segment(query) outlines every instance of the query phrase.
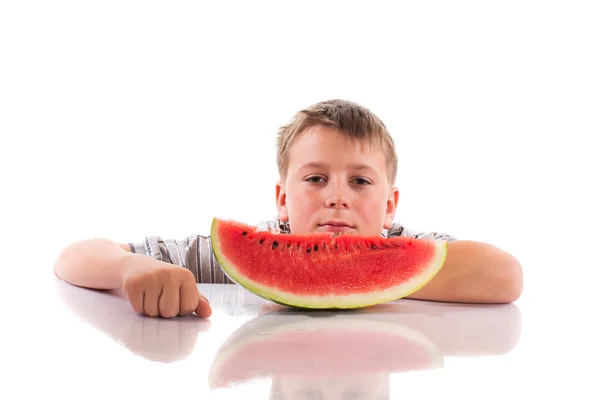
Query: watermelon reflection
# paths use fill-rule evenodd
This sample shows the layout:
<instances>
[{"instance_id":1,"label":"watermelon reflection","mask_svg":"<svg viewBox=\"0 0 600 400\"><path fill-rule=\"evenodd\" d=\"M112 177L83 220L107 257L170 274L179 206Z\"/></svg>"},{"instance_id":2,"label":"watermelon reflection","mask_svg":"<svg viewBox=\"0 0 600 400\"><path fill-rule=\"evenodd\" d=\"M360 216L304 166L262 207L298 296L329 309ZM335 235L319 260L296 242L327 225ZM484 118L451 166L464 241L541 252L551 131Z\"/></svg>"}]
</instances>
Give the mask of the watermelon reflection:
<instances>
[{"instance_id":1,"label":"watermelon reflection","mask_svg":"<svg viewBox=\"0 0 600 400\"><path fill-rule=\"evenodd\" d=\"M231 382L241 382L261 376L294 377L304 376L327 377L372 374L382 372L401 372L442 367L443 357L439 350L429 339L419 332L403 326L387 322L356 318L308 318L296 317L288 318L272 315L267 315L258 318L243 326L220 350L213 364L211 379L211 383L218 387ZM255 324L263 329L256 330Z\"/></svg>"},{"instance_id":2,"label":"watermelon reflection","mask_svg":"<svg viewBox=\"0 0 600 400\"><path fill-rule=\"evenodd\" d=\"M402 300L354 312L303 312L272 304L262 304L261 309L267 313L248 322L231 335L219 350L213 362L209 381L212 389L231 387L242 383L265 378L272 378L272 398L378 398L389 393L389 374L443 367L443 357L449 355L462 356L507 353L517 344L520 333L520 314L516 305L468 305Z\"/></svg>"}]
</instances>

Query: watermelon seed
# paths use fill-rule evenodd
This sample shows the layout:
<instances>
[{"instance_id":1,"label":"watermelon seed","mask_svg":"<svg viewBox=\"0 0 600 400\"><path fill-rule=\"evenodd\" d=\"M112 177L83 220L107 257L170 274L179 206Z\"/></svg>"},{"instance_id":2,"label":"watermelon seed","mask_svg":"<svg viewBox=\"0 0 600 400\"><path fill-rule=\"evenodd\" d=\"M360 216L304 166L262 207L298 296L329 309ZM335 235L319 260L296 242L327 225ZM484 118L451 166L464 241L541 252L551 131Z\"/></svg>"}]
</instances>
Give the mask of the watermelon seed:
<instances>
[{"instance_id":1,"label":"watermelon seed","mask_svg":"<svg viewBox=\"0 0 600 400\"><path fill-rule=\"evenodd\" d=\"M247 231L243 231L242 234L242 236L246 236L247 235Z\"/></svg>"},{"instance_id":2,"label":"watermelon seed","mask_svg":"<svg viewBox=\"0 0 600 400\"><path fill-rule=\"evenodd\" d=\"M314 248L315 251L318 251L318 245L315 245Z\"/></svg>"},{"instance_id":3,"label":"watermelon seed","mask_svg":"<svg viewBox=\"0 0 600 400\"><path fill-rule=\"evenodd\" d=\"M373 244L372 243L371 247L374 251L375 250L378 248Z\"/></svg>"},{"instance_id":4,"label":"watermelon seed","mask_svg":"<svg viewBox=\"0 0 600 400\"><path fill-rule=\"evenodd\" d=\"M308 253L310 253L312 248L309 246L306 251Z\"/></svg>"},{"instance_id":5,"label":"watermelon seed","mask_svg":"<svg viewBox=\"0 0 600 400\"><path fill-rule=\"evenodd\" d=\"M291 247L291 242L288 241L287 246L288 248Z\"/></svg>"},{"instance_id":6,"label":"watermelon seed","mask_svg":"<svg viewBox=\"0 0 600 400\"><path fill-rule=\"evenodd\" d=\"M278 242L276 241L274 241L272 245L272 248L273 250L277 248L278 246Z\"/></svg>"},{"instance_id":7,"label":"watermelon seed","mask_svg":"<svg viewBox=\"0 0 600 400\"><path fill-rule=\"evenodd\" d=\"M262 239L261 237L261 240L259 242L261 245L265 240L264 236Z\"/></svg>"}]
</instances>

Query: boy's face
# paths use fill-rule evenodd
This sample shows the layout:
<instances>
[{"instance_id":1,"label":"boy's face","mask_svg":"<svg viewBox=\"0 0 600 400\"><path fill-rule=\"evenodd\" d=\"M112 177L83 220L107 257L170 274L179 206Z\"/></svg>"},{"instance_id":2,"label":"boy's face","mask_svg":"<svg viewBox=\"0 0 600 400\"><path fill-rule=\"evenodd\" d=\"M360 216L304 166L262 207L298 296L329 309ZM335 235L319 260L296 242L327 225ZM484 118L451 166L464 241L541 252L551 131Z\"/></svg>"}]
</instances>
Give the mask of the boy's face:
<instances>
[{"instance_id":1,"label":"boy's face","mask_svg":"<svg viewBox=\"0 0 600 400\"><path fill-rule=\"evenodd\" d=\"M398 188L392 188L388 180L386 161L383 153L368 144L349 138L329 127L321 126L314 126L305 131L292 147L290 151L286 182L277 182L276 197L280 221L289 221L291 232L297 234L319 232L353 233L365 236L381 235L382 229L388 229L392 227L398 199Z\"/></svg>"}]
</instances>

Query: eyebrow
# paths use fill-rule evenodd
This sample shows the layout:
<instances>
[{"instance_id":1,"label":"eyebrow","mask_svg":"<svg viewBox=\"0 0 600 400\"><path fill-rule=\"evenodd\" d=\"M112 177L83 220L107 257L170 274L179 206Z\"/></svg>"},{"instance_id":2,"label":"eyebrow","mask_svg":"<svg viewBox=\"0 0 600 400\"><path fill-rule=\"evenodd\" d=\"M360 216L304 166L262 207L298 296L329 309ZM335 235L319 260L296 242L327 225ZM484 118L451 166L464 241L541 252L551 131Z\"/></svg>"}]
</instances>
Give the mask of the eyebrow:
<instances>
[{"instance_id":1,"label":"eyebrow","mask_svg":"<svg viewBox=\"0 0 600 400\"><path fill-rule=\"evenodd\" d=\"M322 162L310 162L302 165L299 169L299 170L307 168L325 168L329 167L329 164ZM347 165L348 169L359 170L369 170L373 171L375 170L371 167L365 164L356 163L352 163Z\"/></svg>"}]
</instances>

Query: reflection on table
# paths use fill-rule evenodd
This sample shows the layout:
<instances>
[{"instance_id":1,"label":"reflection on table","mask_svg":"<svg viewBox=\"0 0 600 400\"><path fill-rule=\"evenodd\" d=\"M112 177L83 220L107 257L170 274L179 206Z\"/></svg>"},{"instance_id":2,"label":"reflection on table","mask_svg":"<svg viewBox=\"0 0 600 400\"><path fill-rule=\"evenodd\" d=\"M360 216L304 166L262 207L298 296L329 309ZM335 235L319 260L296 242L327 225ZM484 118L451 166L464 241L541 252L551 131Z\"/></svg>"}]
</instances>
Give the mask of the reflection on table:
<instances>
[{"instance_id":1,"label":"reflection on table","mask_svg":"<svg viewBox=\"0 0 600 400\"><path fill-rule=\"evenodd\" d=\"M270 379L272 383L271 399L385 398L389 397L389 374L443 368L445 356L463 357L506 354L518 344L521 327L521 317L517 305L477 305L431 302L405 299L356 310L321 311L301 310L278 305L253 295L237 285L197 285L213 306L213 315L209 321L190 316L167 319L146 317L135 314L122 291L99 291L80 288L57 281L57 292L62 302L72 313L132 352L149 360L167 363L186 359L196 347L198 336L225 318L251 318L222 341L210 368L209 383L213 390L220 391L255 380Z\"/></svg>"},{"instance_id":2,"label":"reflection on table","mask_svg":"<svg viewBox=\"0 0 600 400\"><path fill-rule=\"evenodd\" d=\"M389 374L442 368L444 355L465 356L503 354L509 352L518 342L520 331L520 312L514 304L487 306L437 303L408 300L399 301L358 310L340 311L305 311L268 303L259 306L262 315L246 323L230 336L221 347L213 363L209 380L212 389L225 388L269 377L272 381L271 399L306 399L387 398L389 394Z\"/></svg>"}]
</instances>

